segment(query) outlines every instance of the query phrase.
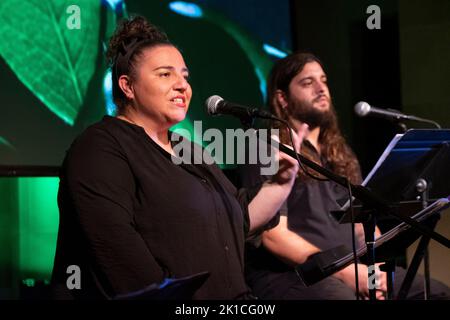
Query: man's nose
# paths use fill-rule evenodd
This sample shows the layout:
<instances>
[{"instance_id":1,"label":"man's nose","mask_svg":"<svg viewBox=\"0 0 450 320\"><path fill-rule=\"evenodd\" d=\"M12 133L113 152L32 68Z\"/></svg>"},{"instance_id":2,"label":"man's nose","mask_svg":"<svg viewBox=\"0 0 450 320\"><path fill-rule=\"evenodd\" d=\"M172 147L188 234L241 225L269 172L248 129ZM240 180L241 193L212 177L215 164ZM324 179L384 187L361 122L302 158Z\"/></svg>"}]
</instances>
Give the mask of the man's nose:
<instances>
[{"instance_id":1,"label":"man's nose","mask_svg":"<svg viewBox=\"0 0 450 320\"><path fill-rule=\"evenodd\" d=\"M321 81L317 81L315 85L315 89L317 93L322 93L326 91L327 87L326 83L324 83Z\"/></svg>"}]
</instances>

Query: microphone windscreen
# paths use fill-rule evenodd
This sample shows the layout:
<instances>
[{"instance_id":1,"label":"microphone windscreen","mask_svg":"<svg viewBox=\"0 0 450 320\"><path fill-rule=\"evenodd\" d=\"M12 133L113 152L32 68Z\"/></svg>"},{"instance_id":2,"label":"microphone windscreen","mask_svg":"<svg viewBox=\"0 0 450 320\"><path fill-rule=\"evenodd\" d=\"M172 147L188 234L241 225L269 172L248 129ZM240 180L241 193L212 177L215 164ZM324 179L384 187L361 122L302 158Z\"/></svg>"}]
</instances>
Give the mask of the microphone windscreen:
<instances>
[{"instance_id":1,"label":"microphone windscreen","mask_svg":"<svg viewBox=\"0 0 450 320\"><path fill-rule=\"evenodd\" d=\"M358 116L363 117L367 115L370 111L371 107L370 106L367 102L362 101L360 102L359 102L354 106L354 110L355 112Z\"/></svg>"},{"instance_id":2,"label":"microphone windscreen","mask_svg":"<svg viewBox=\"0 0 450 320\"><path fill-rule=\"evenodd\" d=\"M223 98L217 95L212 95L214 96L210 96L205 102L205 105L207 109L208 114L212 115L216 115L217 113L218 103L221 101L223 101Z\"/></svg>"}]
</instances>

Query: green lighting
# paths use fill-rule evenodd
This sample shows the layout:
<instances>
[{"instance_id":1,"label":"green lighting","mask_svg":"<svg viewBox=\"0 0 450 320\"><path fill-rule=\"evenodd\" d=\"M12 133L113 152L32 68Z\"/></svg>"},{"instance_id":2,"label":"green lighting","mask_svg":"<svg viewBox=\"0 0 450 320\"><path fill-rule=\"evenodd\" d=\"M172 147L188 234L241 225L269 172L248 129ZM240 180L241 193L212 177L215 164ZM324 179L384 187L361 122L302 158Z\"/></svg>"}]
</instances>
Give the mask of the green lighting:
<instances>
[{"instance_id":1,"label":"green lighting","mask_svg":"<svg viewBox=\"0 0 450 320\"><path fill-rule=\"evenodd\" d=\"M204 145L204 143L202 139L202 132L196 132L194 128L193 123L187 116L184 120L175 125L170 128L170 131L175 132L183 136L183 130L179 130L182 129L186 130L190 133L184 138L187 138L192 141L200 145Z\"/></svg>"},{"instance_id":2,"label":"green lighting","mask_svg":"<svg viewBox=\"0 0 450 320\"><path fill-rule=\"evenodd\" d=\"M25 286L30 287L34 287L35 285L35 279L29 278L22 280L22 282Z\"/></svg>"},{"instance_id":3,"label":"green lighting","mask_svg":"<svg viewBox=\"0 0 450 320\"><path fill-rule=\"evenodd\" d=\"M273 64L271 60L263 49L262 42L257 40L237 24L232 21L222 14L213 10L204 9L204 18L208 21L220 27L232 37L239 45L243 50L252 64L256 75L260 83L260 90L264 101L266 98L266 80Z\"/></svg>"},{"instance_id":4,"label":"green lighting","mask_svg":"<svg viewBox=\"0 0 450 320\"><path fill-rule=\"evenodd\" d=\"M59 178L18 178L18 185L19 241L19 267L22 279L27 278L36 278L40 280L50 279L56 246L57 233L59 220L57 202L57 195Z\"/></svg>"},{"instance_id":5,"label":"green lighting","mask_svg":"<svg viewBox=\"0 0 450 320\"><path fill-rule=\"evenodd\" d=\"M0 136L0 145L3 145L11 149L15 149L14 148L9 141L8 141L4 138Z\"/></svg>"},{"instance_id":6,"label":"green lighting","mask_svg":"<svg viewBox=\"0 0 450 320\"><path fill-rule=\"evenodd\" d=\"M51 276L55 251L59 220L57 202L57 194L59 179L55 177L12 178L11 177L0 178L0 299L10 299L19 298L19 286L32 288L39 283L48 284Z\"/></svg>"}]
</instances>

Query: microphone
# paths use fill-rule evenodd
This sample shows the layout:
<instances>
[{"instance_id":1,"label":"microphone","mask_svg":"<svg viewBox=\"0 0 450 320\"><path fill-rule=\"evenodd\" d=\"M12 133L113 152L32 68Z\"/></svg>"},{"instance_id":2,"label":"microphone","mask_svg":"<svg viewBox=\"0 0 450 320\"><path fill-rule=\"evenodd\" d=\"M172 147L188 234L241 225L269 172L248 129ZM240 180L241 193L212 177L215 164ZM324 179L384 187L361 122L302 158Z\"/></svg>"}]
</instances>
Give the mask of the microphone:
<instances>
[{"instance_id":1,"label":"microphone","mask_svg":"<svg viewBox=\"0 0 450 320\"><path fill-rule=\"evenodd\" d=\"M429 123L434 124L437 128L441 128L439 124L431 120L420 118L412 115L408 115L404 114L397 110L389 109L383 109L374 107L363 101L361 101L355 104L354 109L355 113L360 117L373 116L384 118L392 120L410 120Z\"/></svg>"},{"instance_id":2,"label":"microphone","mask_svg":"<svg viewBox=\"0 0 450 320\"><path fill-rule=\"evenodd\" d=\"M404 119L411 120L411 118L416 118L413 116L409 116L404 114L399 111L390 109L388 110L377 108L369 105L367 102L362 101L358 103L354 106L354 110L356 114L360 117L371 116L375 116L382 117L390 119L400 120Z\"/></svg>"},{"instance_id":3,"label":"microphone","mask_svg":"<svg viewBox=\"0 0 450 320\"><path fill-rule=\"evenodd\" d=\"M241 119L247 119L256 117L269 119L278 120L274 115L267 111L256 108L250 108L234 103L226 101L221 97L217 95L213 95L208 98L205 102L208 114L213 116L225 114L235 116Z\"/></svg>"}]
</instances>

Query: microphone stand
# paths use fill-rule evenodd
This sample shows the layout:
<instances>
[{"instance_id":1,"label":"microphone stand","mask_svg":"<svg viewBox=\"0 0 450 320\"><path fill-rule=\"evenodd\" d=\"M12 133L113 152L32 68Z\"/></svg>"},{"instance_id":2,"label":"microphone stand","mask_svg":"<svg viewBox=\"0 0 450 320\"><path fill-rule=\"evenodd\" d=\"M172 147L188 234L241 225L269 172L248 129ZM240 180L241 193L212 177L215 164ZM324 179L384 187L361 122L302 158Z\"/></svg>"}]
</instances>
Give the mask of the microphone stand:
<instances>
[{"instance_id":1,"label":"microphone stand","mask_svg":"<svg viewBox=\"0 0 450 320\"><path fill-rule=\"evenodd\" d=\"M406 216L399 214L392 209L392 206L380 198L364 186L347 183L347 179L344 177L336 174L305 157L300 154L297 154L303 164L340 185L346 188L350 187L353 195L358 199L362 201L366 209L370 209L387 213L392 215L399 219L399 220L408 224L421 233L426 235L450 249L450 240L435 232L430 230L414 220ZM279 150L286 154L287 154L296 159L295 152L291 149L271 138L270 140L271 145L278 144L279 146Z\"/></svg>"},{"instance_id":2,"label":"microphone stand","mask_svg":"<svg viewBox=\"0 0 450 320\"><path fill-rule=\"evenodd\" d=\"M278 146L279 151L284 153L299 161L316 172L347 189L350 188L352 195L363 203L363 215L360 220L363 224L364 228L367 251L368 271L368 279L374 279L375 273L375 239L374 239L376 223L376 219L380 214L391 215L395 217L399 220L409 225L417 231L426 236L440 243L450 249L450 240L432 230L430 230L409 217L400 214L395 211L393 206L382 199L365 187L361 185L356 185L349 182L346 177L341 176L321 166L268 136L265 142L272 146ZM279 121L288 125L284 120L279 119L272 115L268 116L257 115L253 109L247 115L240 117L241 122L246 129L253 128L256 117L272 120ZM375 286L369 286L369 296L370 300L376 300L376 290Z\"/></svg>"}]
</instances>

